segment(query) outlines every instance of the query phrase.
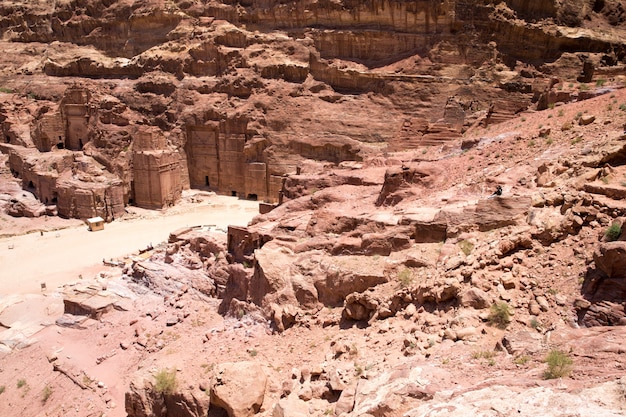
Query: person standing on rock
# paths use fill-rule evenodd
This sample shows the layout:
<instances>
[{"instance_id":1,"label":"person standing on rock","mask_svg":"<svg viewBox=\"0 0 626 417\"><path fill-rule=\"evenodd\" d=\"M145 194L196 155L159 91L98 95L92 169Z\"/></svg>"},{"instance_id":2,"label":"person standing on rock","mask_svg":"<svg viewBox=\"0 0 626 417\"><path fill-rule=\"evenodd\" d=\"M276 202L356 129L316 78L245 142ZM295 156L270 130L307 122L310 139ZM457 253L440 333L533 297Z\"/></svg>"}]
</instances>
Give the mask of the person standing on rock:
<instances>
[{"instance_id":1,"label":"person standing on rock","mask_svg":"<svg viewBox=\"0 0 626 417\"><path fill-rule=\"evenodd\" d=\"M501 196L503 192L503 190L501 186L499 184L496 188L496 189L492 195L488 198L490 199Z\"/></svg>"}]
</instances>

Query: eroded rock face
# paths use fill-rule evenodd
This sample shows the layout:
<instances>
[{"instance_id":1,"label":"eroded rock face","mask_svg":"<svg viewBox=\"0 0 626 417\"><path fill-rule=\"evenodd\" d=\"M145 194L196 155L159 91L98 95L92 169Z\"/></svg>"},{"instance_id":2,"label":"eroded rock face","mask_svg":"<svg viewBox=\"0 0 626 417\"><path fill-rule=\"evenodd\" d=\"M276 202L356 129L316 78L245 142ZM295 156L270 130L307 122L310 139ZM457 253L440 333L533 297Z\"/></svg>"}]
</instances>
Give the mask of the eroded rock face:
<instances>
[{"instance_id":1,"label":"eroded rock face","mask_svg":"<svg viewBox=\"0 0 626 417\"><path fill-rule=\"evenodd\" d=\"M593 258L597 271L589 271L585 280L582 291L585 301L577 306L580 321L587 326L620 325L626 324L626 270L624 269L626 260L626 242L618 241L614 242L601 242L595 250Z\"/></svg>"},{"instance_id":2,"label":"eroded rock face","mask_svg":"<svg viewBox=\"0 0 626 417\"><path fill-rule=\"evenodd\" d=\"M152 378L136 377L130 384L129 388L125 395L125 410L129 417L147 417L151 416L158 417L199 417L207 415L209 408L209 399L204 392L196 393L188 391L183 391L168 393L157 392L154 384Z\"/></svg>"}]
</instances>

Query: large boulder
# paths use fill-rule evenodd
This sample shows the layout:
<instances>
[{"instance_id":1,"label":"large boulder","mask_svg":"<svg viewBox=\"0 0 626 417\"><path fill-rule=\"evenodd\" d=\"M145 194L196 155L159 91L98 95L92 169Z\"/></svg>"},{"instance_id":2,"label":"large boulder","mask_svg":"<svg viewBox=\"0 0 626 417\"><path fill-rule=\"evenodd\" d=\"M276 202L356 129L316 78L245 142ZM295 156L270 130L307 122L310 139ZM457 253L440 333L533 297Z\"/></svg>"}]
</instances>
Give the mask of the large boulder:
<instances>
[{"instance_id":1,"label":"large boulder","mask_svg":"<svg viewBox=\"0 0 626 417\"><path fill-rule=\"evenodd\" d=\"M314 308L321 303L335 305L341 304L347 295L354 292L361 292L388 281L385 271L386 263L375 256L330 256L320 250L297 253L275 241L270 241L262 248L256 251L256 268L250 284L250 297L253 302L264 307L275 303L283 306L289 304L307 308Z\"/></svg>"},{"instance_id":2,"label":"large boulder","mask_svg":"<svg viewBox=\"0 0 626 417\"><path fill-rule=\"evenodd\" d=\"M534 354L541 351L544 348L542 335L536 332L521 331L516 333L507 333L502 340L502 345L510 355Z\"/></svg>"},{"instance_id":3,"label":"large boulder","mask_svg":"<svg viewBox=\"0 0 626 417\"><path fill-rule=\"evenodd\" d=\"M462 212L449 212L443 211L435 216L435 221L447 220L449 233L451 228L458 230L468 230L477 229L481 231L487 231L513 225L525 224L526 216L531 206L531 197L525 196L499 196L495 198L481 200L474 206L470 206L463 209Z\"/></svg>"},{"instance_id":4,"label":"large boulder","mask_svg":"<svg viewBox=\"0 0 626 417\"><path fill-rule=\"evenodd\" d=\"M303 276L301 264L318 252L316 251L300 254L296 254L290 249L275 241L271 241L255 252L256 265L249 287L250 297L253 302L264 307L272 303L301 305L310 308L315 306L318 301L318 293L313 283Z\"/></svg>"},{"instance_id":5,"label":"large boulder","mask_svg":"<svg viewBox=\"0 0 626 417\"><path fill-rule=\"evenodd\" d=\"M307 403L296 396L298 395L291 395L281 399L275 406L271 417L309 417L309 407Z\"/></svg>"},{"instance_id":6,"label":"large boulder","mask_svg":"<svg viewBox=\"0 0 626 417\"><path fill-rule=\"evenodd\" d=\"M335 305L342 303L346 296L354 292L362 292L368 289L384 283L388 282L388 278L385 272L385 262L376 257L366 256L342 256L338 257L324 257L320 265L323 269L322 273L317 275L314 283L319 295L319 299L322 303Z\"/></svg>"},{"instance_id":7,"label":"large boulder","mask_svg":"<svg viewBox=\"0 0 626 417\"><path fill-rule=\"evenodd\" d=\"M411 401L418 403L424 400L430 400L438 390L437 382L450 377L447 371L425 366L420 366L407 362L397 366L392 370L380 374L370 379L359 379L355 392L353 410L351 415L360 416L369 414L377 416L390 415L401 415L396 411Z\"/></svg>"},{"instance_id":8,"label":"large boulder","mask_svg":"<svg viewBox=\"0 0 626 417\"><path fill-rule=\"evenodd\" d=\"M626 277L626 241L617 241L613 242L604 242L600 244L594 253L594 260L597 268L606 274L610 278Z\"/></svg>"},{"instance_id":9,"label":"large boulder","mask_svg":"<svg viewBox=\"0 0 626 417\"><path fill-rule=\"evenodd\" d=\"M225 363L218 365L211 387L211 406L215 405L222 408L227 412L229 417L250 417L258 412L263 402L267 381L267 377L261 366L257 363L253 362L239 362L237 363Z\"/></svg>"},{"instance_id":10,"label":"large boulder","mask_svg":"<svg viewBox=\"0 0 626 417\"><path fill-rule=\"evenodd\" d=\"M474 287L470 287L470 288L461 293L460 300L462 306L467 307L472 307L476 309L483 309L487 308L491 306L493 302L492 297L486 292L478 288Z\"/></svg>"},{"instance_id":11,"label":"large boulder","mask_svg":"<svg viewBox=\"0 0 626 417\"><path fill-rule=\"evenodd\" d=\"M427 162L422 162L412 166L405 166L389 168L385 174L384 183L377 199L376 206L392 206L397 204L405 198L417 193L420 188L431 188L441 176L442 170L440 164Z\"/></svg>"}]
</instances>

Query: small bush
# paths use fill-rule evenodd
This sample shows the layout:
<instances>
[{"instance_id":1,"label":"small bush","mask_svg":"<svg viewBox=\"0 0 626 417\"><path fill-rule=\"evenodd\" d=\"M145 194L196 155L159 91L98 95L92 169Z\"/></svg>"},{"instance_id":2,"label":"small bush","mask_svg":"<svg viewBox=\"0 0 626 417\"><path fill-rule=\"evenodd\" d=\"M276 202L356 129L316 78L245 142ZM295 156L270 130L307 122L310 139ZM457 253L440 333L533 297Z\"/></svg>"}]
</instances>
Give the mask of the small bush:
<instances>
[{"instance_id":1,"label":"small bush","mask_svg":"<svg viewBox=\"0 0 626 417\"><path fill-rule=\"evenodd\" d=\"M530 356L526 355L521 355L517 357L512 361L517 365L524 365L530 361Z\"/></svg>"},{"instance_id":2,"label":"small bush","mask_svg":"<svg viewBox=\"0 0 626 417\"><path fill-rule=\"evenodd\" d=\"M4 393L5 389L5 386L3 385L1 386L0 387L0 394Z\"/></svg>"},{"instance_id":3,"label":"small bush","mask_svg":"<svg viewBox=\"0 0 626 417\"><path fill-rule=\"evenodd\" d=\"M544 379L553 379L560 378L566 376L571 372L573 361L566 353L556 349L551 351L550 351L548 355L545 360L548 366L548 367L544 373Z\"/></svg>"},{"instance_id":4,"label":"small bush","mask_svg":"<svg viewBox=\"0 0 626 417\"><path fill-rule=\"evenodd\" d=\"M43 391L42 396L42 402L45 404L52 394L53 391L52 390L48 385L46 385Z\"/></svg>"},{"instance_id":5,"label":"small bush","mask_svg":"<svg viewBox=\"0 0 626 417\"><path fill-rule=\"evenodd\" d=\"M601 87L606 83L606 80L604 79L598 79L596 82L596 86Z\"/></svg>"},{"instance_id":6,"label":"small bush","mask_svg":"<svg viewBox=\"0 0 626 417\"><path fill-rule=\"evenodd\" d=\"M165 394L171 394L175 392L177 388L176 370L168 371L167 369L163 369L155 375L155 390L160 393Z\"/></svg>"},{"instance_id":7,"label":"small bush","mask_svg":"<svg viewBox=\"0 0 626 417\"><path fill-rule=\"evenodd\" d=\"M413 278L411 270L407 268L404 268L398 275L398 280L400 284L401 287L403 288L407 287L411 285L413 281Z\"/></svg>"},{"instance_id":8,"label":"small bush","mask_svg":"<svg viewBox=\"0 0 626 417\"><path fill-rule=\"evenodd\" d=\"M583 83L579 85L579 90L582 91L587 91L589 90L589 86L587 84Z\"/></svg>"},{"instance_id":9,"label":"small bush","mask_svg":"<svg viewBox=\"0 0 626 417\"><path fill-rule=\"evenodd\" d=\"M18 389L23 387L27 385L27 383L25 379L18 379L17 384L16 384Z\"/></svg>"},{"instance_id":10,"label":"small bush","mask_svg":"<svg viewBox=\"0 0 626 417\"><path fill-rule=\"evenodd\" d=\"M510 308L508 304L502 301L503 302L497 302L492 305L490 309L490 313L488 319L491 324L499 328L503 329L507 327L511 320L510 316L511 316Z\"/></svg>"},{"instance_id":11,"label":"small bush","mask_svg":"<svg viewBox=\"0 0 626 417\"><path fill-rule=\"evenodd\" d=\"M622 103L621 105L620 103L619 109L623 111L626 111L626 104Z\"/></svg>"},{"instance_id":12,"label":"small bush","mask_svg":"<svg viewBox=\"0 0 626 417\"><path fill-rule=\"evenodd\" d=\"M458 245L463 253L467 256L469 256L474 248L474 244L467 240L463 240L458 243Z\"/></svg>"},{"instance_id":13,"label":"small bush","mask_svg":"<svg viewBox=\"0 0 626 417\"><path fill-rule=\"evenodd\" d=\"M475 359L487 359L489 360L494 358L496 354L494 351L475 351L473 352L472 353L472 358Z\"/></svg>"},{"instance_id":14,"label":"small bush","mask_svg":"<svg viewBox=\"0 0 626 417\"><path fill-rule=\"evenodd\" d=\"M607 240L610 241L614 241L618 239L620 237L621 233L621 227L618 223L613 223L612 225L608 227L604 234Z\"/></svg>"}]
</instances>

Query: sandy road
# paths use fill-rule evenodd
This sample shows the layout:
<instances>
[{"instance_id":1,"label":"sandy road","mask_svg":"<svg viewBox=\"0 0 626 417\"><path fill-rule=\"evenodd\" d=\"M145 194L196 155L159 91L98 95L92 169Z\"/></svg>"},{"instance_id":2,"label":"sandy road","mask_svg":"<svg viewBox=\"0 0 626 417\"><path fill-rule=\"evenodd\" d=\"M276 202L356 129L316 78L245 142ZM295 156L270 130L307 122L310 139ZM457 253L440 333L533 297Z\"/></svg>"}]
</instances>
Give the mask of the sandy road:
<instances>
[{"instance_id":1,"label":"sandy road","mask_svg":"<svg viewBox=\"0 0 626 417\"><path fill-rule=\"evenodd\" d=\"M258 202L242 200L236 198L214 195L204 201L182 209L176 208L177 213L145 212L149 215L136 219L117 221L106 225L103 231L91 232L84 226L64 229L57 232L35 233L0 239L0 297L10 294L41 292L41 282L45 282L48 289L53 289L65 283L77 280L81 274L86 278L92 278L99 271L103 269L102 259L119 258L146 247L151 243L155 245L166 240L170 232L182 227L198 225L214 225L225 228L229 225L246 225L258 212Z\"/></svg>"}]
</instances>

